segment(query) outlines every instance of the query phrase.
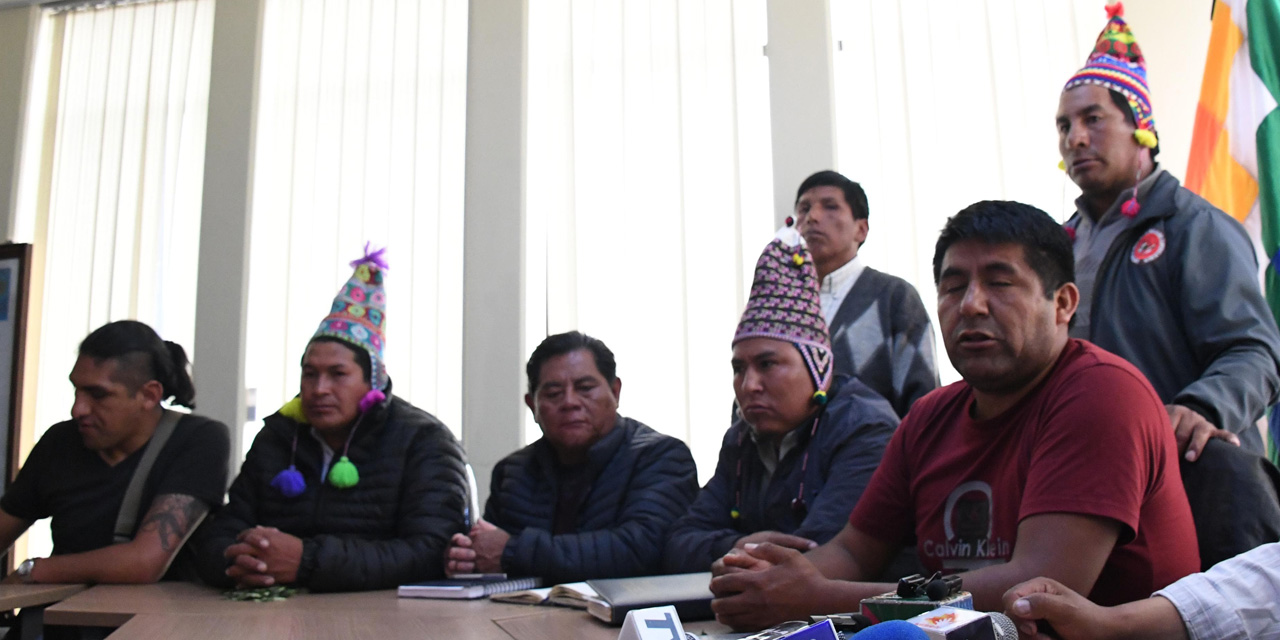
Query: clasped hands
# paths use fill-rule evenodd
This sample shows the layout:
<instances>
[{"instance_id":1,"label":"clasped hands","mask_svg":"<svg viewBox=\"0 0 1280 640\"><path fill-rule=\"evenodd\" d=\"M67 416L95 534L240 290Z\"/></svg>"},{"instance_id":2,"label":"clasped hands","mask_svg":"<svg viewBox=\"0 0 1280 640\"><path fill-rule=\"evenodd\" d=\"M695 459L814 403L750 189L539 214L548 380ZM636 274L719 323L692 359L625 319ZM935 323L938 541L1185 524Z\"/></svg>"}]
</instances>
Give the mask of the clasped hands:
<instances>
[{"instance_id":1,"label":"clasped hands","mask_svg":"<svg viewBox=\"0 0 1280 640\"><path fill-rule=\"evenodd\" d=\"M498 573L503 571L501 563L504 550L510 538L508 533L480 518L466 535L459 533L453 536L445 555L446 575L451 577L459 574L480 573Z\"/></svg>"},{"instance_id":2,"label":"clasped hands","mask_svg":"<svg viewBox=\"0 0 1280 640\"><path fill-rule=\"evenodd\" d=\"M231 561L225 573L235 581L237 588L254 588L295 583L303 549L302 540L272 527L257 526L243 531L237 536L237 542L224 549L224 557Z\"/></svg>"},{"instance_id":3,"label":"clasped hands","mask_svg":"<svg viewBox=\"0 0 1280 640\"><path fill-rule=\"evenodd\" d=\"M802 552L814 548L816 544L806 539L775 532L761 532L739 539L732 550L713 564L710 588L714 596L711 607L718 621L737 630L753 630L765 628L790 619L807 618L812 607L814 594L819 593L826 578Z\"/></svg>"}]
</instances>

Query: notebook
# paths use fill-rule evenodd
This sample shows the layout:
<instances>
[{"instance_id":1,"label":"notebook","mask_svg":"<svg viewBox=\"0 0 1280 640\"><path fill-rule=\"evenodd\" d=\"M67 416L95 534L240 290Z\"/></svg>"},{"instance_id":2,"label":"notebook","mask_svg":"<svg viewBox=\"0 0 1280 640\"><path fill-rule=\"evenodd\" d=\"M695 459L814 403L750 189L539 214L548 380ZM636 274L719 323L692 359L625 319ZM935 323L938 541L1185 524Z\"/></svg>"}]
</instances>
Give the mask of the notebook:
<instances>
[{"instance_id":1,"label":"notebook","mask_svg":"<svg viewBox=\"0 0 1280 640\"><path fill-rule=\"evenodd\" d=\"M540 605L544 604L565 606L580 609L587 609L589 600L598 598L596 592L584 582L577 582L557 585L553 587L530 589L492 595L490 599L495 601L520 604Z\"/></svg>"},{"instance_id":2,"label":"notebook","mask_svg":"<svg viewBox=\"0 0 1280 640\"><path fill-rule=\"evenodd\" d=\"M590 580L586 583L597 592L599 599L588 602L588 613L612 625L621 625L630 610L669 605L673 605L682 621L706 620L714 617L710 607L712 595L708 587L712 576L709 572L699 573L627 578Z\"/></svg>"},{"instance_id":3,"label":"notebook","mask_svg":"<svg viewBox=\"0 0 1280 640\"><path fill-rule=\"evenodd\" d=\"M541 582L541 578L522 578L518 579L446 579L399 586L398 596L404 598L471 599L483 598L495 594L537 588Z\"/></svg>"}]
</instances>

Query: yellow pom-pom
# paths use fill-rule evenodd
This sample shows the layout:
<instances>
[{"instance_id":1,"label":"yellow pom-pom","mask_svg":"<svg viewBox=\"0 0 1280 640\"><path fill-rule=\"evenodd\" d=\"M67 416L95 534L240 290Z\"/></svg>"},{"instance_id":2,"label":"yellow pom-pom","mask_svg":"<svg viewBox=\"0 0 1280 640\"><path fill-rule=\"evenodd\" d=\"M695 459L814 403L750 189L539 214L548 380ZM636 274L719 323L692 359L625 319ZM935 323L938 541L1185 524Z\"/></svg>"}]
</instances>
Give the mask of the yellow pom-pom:
<instances>
[{"instance_id":1,"label":"yellow pom-pom","mask_svg":"<svg viewBox=\"0 0 1280 640\"><path fill-rule=\"evenodd\" d=\"M1067 167L1065 162L1064 160L1060 160L1057 165L1058 169L1062 171L1066 171Z\"/></svg>"},{"instance_id":2,"label":"yellow pom-pom","mask_svg":"<svg viewBox=\"0 0 1280 640\"><path fill-rule=\"evenodd\" d=\"M792 259L793 263L797 266L802 266L805 261L802 255L798 253L792 255Z\"/></svg>"},{"instance_id":3,"label":"yellow pom-pom","mask_svg":"<svg viewBox=\"0 0 1280 640\"><path fill-rule=\"evenodd\" d=\"M1141 145L1148 148L1155 148L1157 145L1157 136L1152 131L1145 129L1137 129L1133 135L1137 142Z\"/></svg>"},{"instance_id":4,"label":"yellow pom-pom","mask_svg":"<svg viewBox=\"0 0 1280 640\"><path fill-rule=\"evenodd\" d=\"M299 423L306 423L307 421L302 409L302 404L299 396L294 398L286 403L279 409L278 413L283 416L291 419Z\"/></svg>"}]
</instances>

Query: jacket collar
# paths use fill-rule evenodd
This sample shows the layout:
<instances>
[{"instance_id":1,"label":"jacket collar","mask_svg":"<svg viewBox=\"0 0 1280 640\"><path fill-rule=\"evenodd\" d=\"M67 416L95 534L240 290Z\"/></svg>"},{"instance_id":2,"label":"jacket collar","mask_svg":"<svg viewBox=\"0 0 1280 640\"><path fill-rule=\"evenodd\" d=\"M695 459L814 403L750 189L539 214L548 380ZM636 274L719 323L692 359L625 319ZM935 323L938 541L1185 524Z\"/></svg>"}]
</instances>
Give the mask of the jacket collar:
<instances>
[{"instance_id":1,"label":"jacket collar","mask_svg":"<svg viewBox=\"0 0 1280 640\"><path fill-rule=\"evenodd\" d=\"M1172 195L1179 185L1179 181L1157 164L1151 175L1141 181L1136 185L1140 210L1130 224L1142 224L1152 220L1171 216L1175 211L1171 204L1173 200ZM1108 217L1121 215L1119 210L1124 201L1128 200L1132 194L1132 190L1125 190L1106 212L1099 219L1099 223ZM1078 226L1085 215L1085 203L1083 194L1075 200L1076 212L1065 225L1071 228Z\"/></svg>"},{"instance_id":2,"label":"jacket collar","mask_svg":"<svg viewBox=\"0 0 1280 640\"><path fill-rule=\"evenodd\" d=\"M586 464L591 475L594 478L611 460L627 439L626 419L619 415L615 419L614 426L612 430L588 449ZM535 450L541 466L550 477L554 477L557 463L554 450L544 435L535 444Z\"/></svg>"}]
</instances>

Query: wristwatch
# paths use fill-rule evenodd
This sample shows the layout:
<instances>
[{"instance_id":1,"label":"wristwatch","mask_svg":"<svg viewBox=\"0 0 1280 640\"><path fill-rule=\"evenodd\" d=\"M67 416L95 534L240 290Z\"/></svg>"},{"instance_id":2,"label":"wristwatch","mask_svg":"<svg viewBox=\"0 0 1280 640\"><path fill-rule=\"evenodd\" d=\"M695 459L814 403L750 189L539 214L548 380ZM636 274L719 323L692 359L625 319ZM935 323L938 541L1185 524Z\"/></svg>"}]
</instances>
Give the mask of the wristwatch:
<instances>
[{"instance_id":1,"label":"wristwatch","mask_svg":"<svg viewBox=\"0 0 1280 640\"><path fill-rule=\"evenodd\" d=\"M30 558L24 561L16 568L15 573L23 583L30 583L34 582L33 578L31 574L35 565L36 559Z\"/></svg>"}]
</instances>

